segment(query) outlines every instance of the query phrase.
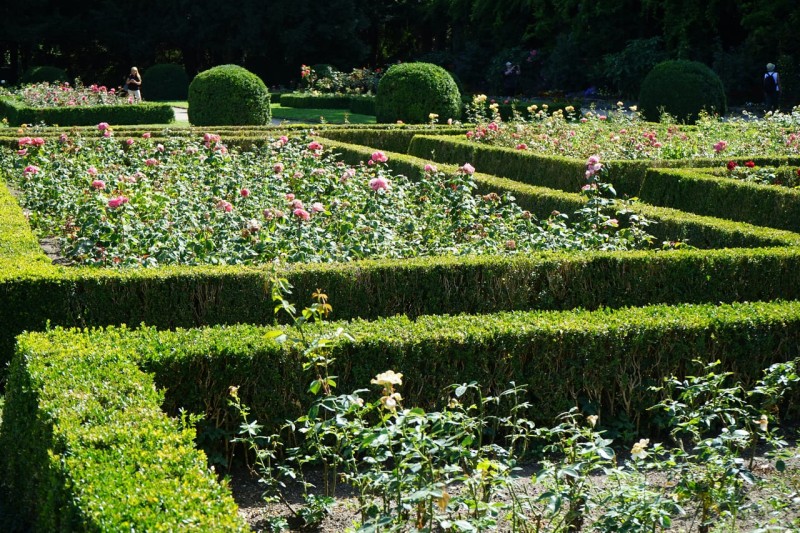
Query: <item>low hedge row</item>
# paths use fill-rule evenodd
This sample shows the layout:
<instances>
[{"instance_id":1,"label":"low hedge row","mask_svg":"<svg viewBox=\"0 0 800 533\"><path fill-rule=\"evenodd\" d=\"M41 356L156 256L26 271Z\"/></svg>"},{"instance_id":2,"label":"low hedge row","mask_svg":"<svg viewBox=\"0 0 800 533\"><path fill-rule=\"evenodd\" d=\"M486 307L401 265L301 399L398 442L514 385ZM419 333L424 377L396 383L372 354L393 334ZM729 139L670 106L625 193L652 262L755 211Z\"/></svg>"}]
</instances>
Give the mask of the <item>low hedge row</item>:
<instances>
[{"instance_id":1,"label":"low hedge row","mask_svg":"<svg viewBox=\"0 0 800 533\"><path fill-rule=\"evenodd\" d=\"M166 104L146 102L135 104L99 106L88 106L40 108L28 107L10 98L0 98L0 116L8 119L9 124L16 126L23 124L57 124L61 126L80 126L95 125L101 122L107 122L113 124L160 124L174 122L175 118L172 108Z\"/></svg>"},{"instance_id":2,"label":"low hedge row","mask_svg":"<svg viewBox=\"0 0 800 533\"><path fill-rule=\"evenodd\" d=\"M685 211L746 222L758 225L795 231L800 231L800 190L780 186L755 184L709 173L708 169L651 169L647 171L638 195L641 200L656 205L665 205Z\"/></svg>"},{"instance_id":3,"label":"low hedge row","mask_svg":"<svg viewBox=\"0 0 800 533\"><path fill-rule=\"evenodd\" d=\"M691 360L720 361L746 383L754 381L769 364L800 357L800 302L652 306L614 310L533 311L479 315L401 317L314 326L306 336L329 334L341 327L356 340L337 340L333 350L338 391L344 393L368 386L371 377L388 369L404 373L402 394L408 405L418 405L428 408L447 402L441 391L450 384L476 381L492 394L500 391L512 381L527 387L537 423L551 423L556 415L576 405L590 406L609 419L622 416L644 426L651 426L646 409L657 397L648 387L660 384L663 377L693 370ZM311 377L302 375L300 356L267 339L265 329L247 325L171 332L146 331L132 344L140 355L142 368L155 374L156 385L166 388L165 409L172 414L183 408L200 413L230 430L234 427L226 401L229 386L239 386L239 394L261 422L272 427L300 414L309 401L305 393Z\"/></svg>"},{"instance_id":4,"label":"low hedge row","mask_svg":"<svg viewBox=\"0 0 800 533\"><path fill-rule=\"evenodd\" d=\"M418 135L432 134L439 135L462 135L466 132L465 128L442 126L431 127L418 125L391 129L379 129L363 128L359 129L347 128L331 128L319 131L324 137L345 143L369 147L401 154L407 154L413 138Z\"/></svg>"},{"instance_id":5,"label":"low hedge row","mask_svg":"<svg viewBox=\"0 0 800 533\"><path fill-rule=\"evenodd\" d=\"M8 530L29 527L36 531L174 531L189 528L204 531L247 531L229 491L217 482L214 473L209 471L205 455L194 446L195 430L183 428L178 420L168 418L161 409L164 393L157 391L151 376L141 371L135 363L135 354L124 331L89 333L81 340L79 334L57 331L46 334L21 336L17 354L9 374L0 436L2 479L1 484L8 499L7 511L12 515L4 525Z\"/></svg>"},{"instance_id":6,"label":"low hedge row","mask_svg":"<svg viewBox=\"0 0 800 533\"><path fill-rule=\"evenodd\" d=\"M540 154L533 152L482 144L454 136L417 135L411 141L407 153L417 157L432 159L439 162L456 164L467 160L479 170L490 169L499 176L526 183L567 191L577 191L584 183L585 160ZM624 196L639 197L649 168L697 168L720 167L725 163L715 159L683 159L656 161L645 160L635 161L612 160L604 162L609 170L612 181L618 194ZM751 157L755 164L761 166L800 165L800 157Z\"/></svg>"}]
</instances>

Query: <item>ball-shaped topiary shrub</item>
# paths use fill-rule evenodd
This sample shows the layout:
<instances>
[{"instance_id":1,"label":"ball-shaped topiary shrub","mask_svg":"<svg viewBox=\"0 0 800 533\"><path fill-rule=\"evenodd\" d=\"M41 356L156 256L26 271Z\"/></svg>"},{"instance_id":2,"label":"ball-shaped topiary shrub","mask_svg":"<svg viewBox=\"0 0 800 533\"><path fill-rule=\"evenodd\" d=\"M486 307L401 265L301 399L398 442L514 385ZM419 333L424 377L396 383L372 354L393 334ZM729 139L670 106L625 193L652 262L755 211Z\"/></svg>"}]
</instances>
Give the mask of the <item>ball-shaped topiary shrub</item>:
<instances>
[{"instance_id":1,"label":"ball-shaped topiary shrub","mask_svg":"<svg viewBox=\"0 0 800 533\"><path fill-rule=\"evenodd\" d=\"M268 89L259 77L243 68L235 65L221 65L200 73L194 79L189 86L188 99L189 108L188 115L191 124L200 126L223 125L261 125L268 124L270 120L270 99Z\"/></svg>"},{"instance_id":2,"label":"ball-shaped topiary shrub","mask_svg":"<svg viewBox=\"0 0 800 533\"><path fill-rule=\"evenodd\" d=\"M153 101L185 100L188 94L189 80L186 72L183 66L176 64L156 64L145 70L142 76L143 87L146 87L147 100Z\"/></svg>"},{"instance_id":3,"label":"ball-shaped topiary shrub","mask_svg":"<svg viewBox=\"0 0 800 533\"><path fill-rule=\"evenodd\" d=\"M450 118L456 119L460 118L461 108L461 99L459 90L451 75L441 67L428 63L405 63L392 66L381 79L378 86L376 105L377 122L390 123L400 120L407 123L428 123L431 112L437 114L440 123Z\"/></svg>"},{"instance_id":4,"label":"ball-shaped topiary shrub","mask_svg":"<svg viewBox=\"0 0 800 533\"><path fill-rule=\"evenodd\" d=\"M28 69L22 74L19 81L24 84L31 83L39 83L46 82L53 83L66 82L68 79L66 71L60 68L51 66L35 66Z\"/></svg>"},{"instance_id":5,"label":"ball-shaped topiary shrub","mask_svg":"<svg viewBox=\"0 0 800 533\"><path fill-rule=\"evenodd\" d=\"M707 66L698 62L679 60L671 60L657 64L643 80L640 92L638 105L644 116L649 121L658 122L663 111L681 121L692 123L696 121L701 110L718 113L723 116L727 111L727 103L723 85L719 77Z\"/></svg>"}]
</instances>

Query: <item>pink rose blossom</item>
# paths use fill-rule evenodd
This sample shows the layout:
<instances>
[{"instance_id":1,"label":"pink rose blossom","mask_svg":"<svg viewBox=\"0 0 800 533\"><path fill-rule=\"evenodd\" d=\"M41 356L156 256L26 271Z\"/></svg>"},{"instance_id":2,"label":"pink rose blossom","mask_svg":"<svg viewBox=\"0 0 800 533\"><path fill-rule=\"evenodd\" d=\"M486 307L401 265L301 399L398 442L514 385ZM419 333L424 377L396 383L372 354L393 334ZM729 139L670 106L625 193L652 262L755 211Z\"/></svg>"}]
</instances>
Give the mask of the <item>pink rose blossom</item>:
<instances>
[{"instance_id":1,"label":"pink rose blossom","mask_svg":"<svg viewBox=\"0 0 800 533\"><path fill-rule=\"evenodd\" d=\"M426 164L423 171L431 173L435 173L439 170L438 169L435 165L430 164Z\"/></svg>"},{"instance_id":2,"label":"pink rose blossom","mask_svg":"<svg viewBox=\"0 0 800 533\"><path fill-rule=\"evenodd\" d=\"M273 169L276 174L278 174L284 171L285 167L284 164L279 162L274 165Z\"/></svg>"},{"instance_id":3,"label":"pink rose blossom","mask_svg":"<svg viewBox=\"0 0 800 533\"><path fill-rule=\"evenodd\" d=\"M308 212L301 208L295 208L293 211L293 215L304 221L308 221L310 219L310 215Z\"/></svg>"},{"instance_id":4,"label":"pink rose blossom","mask_svg":"<svg viewBox=\"0 0 800 533\"><path fill-rule=\"evenodd\" d=\"M495 132L499 130L499 126L494 122L492 122L488 124L487 128L492 131L496 131Z\"/></svg>"},{"instance_id":5,"label":"pink rose blossom","mask_svg":"<svg viewBox=\"0 0 800 533\"><path fill-rule=\"evenodd\" d=\"M525 143L521 143L516 146L517 151L518 150L527 150L528 148L528 147Z\"/></svg>"},{"instance_id":6,"label":"pink rose blossom","mask_svg":"<svg viewBox=\"0 0 800 533\"><path fill-rule=\"evenodd\" d=\"M287 144L289 140L287 136L283 135L285 136L281 136L279 139L283 145Z\"/></svg>"},{"instance_id":7,"label":"pink rose blossom","mask_svg":"<svg viewBox=\"0 0 800 533\"><path fill-rule=\"evenodd\" d=\"M250 196L250 190L246 188L242 188L240 191L240 195L244 198L246 198Z\"/></svg>"},{"instance_id":8,"label":"pink rose blossom","mask_svg":"<svg viewBox=\"0 0 800 533\"><path fill-rule=\"evenodd\" d=\"M233 206L230 202L223 200L221 200L217 202L216 207L218 209L225 212L230 212L233 210Z\"/></svg>"},{"instance_id":9,"label":"pink rose blossom","mask_svg":"<svg viewBox=\"0 0 800 533\"><path fill-rule=\"evenodd\" d=\"M99 131L105 131L109 129L109 124L105 122L102 122L98 124L97 127Z\"/></svg>"},{"instance_id":10,"label":"pink rose blossom","mask_svg":"<svg viewBox=\"0 0 800 533\"><path fill-rule=\"evenodd\" d=\"M320 202L314 202L311 207L312 212L318 213L324 211L324 207L322 203Z\"/></svg>"},{"instance_id":11,"label":"pink rose blossom","mask_svg":"<svg viewBox=\"0 0 800 533\"><path fill-rule=\"evenodd\" d=\"M389 182L385 178L381 177L376 177L369 181L369 186L373 191L386 190L388 191L390 188Z\"/></svg>"},{"instance_id":12,"label":"pink rose blossom","mask_svg":"<svg viewBox=\"0 0 800 533\"><path fill-rule=\"evenodd\" d=\"M164 145L159 143L159 144L156 145L157 152L158 151L162 153L166 150L165 149Z\"/></svg>"},{"instance_id":13,"label":"pink rose blossom","mask_svg":"<svg viewBox=\"0 0 800 533\"><path fill-rule=\"evenodd\" d=\"M300 179L304 177L303 173L300 171L298 171L293 174L293 178L296 179Z\"/></svg>"},{"instance_id":14,"label":"pink rose blossom","mask_svg":"<svg viewBox=\"0 0 800 533\"><path fill-rule=\"evenodd\" d=\"M383 163L387 161L388 161L388 157L382 152L381 151L377 151L371 154L371 160L376 162Z\"/></svg>"},{"instance_id":15,"label":"pink rose blossom","mask_svg":"<svg viewBox=\"0 0 800 533\"><path fill-rule=\"evenodd\" d=\"M32 144L35 146L40 147L44 145L45 144L45 140L43 138L39 137L32 139Z\"/></svg>"},{"instance_id":16,"label":"pink rose blossom","mask_svg":"<svg viewBox=\"0 0 800 533\"><path fill-rule=\"evenodd\" d=\"M23 156L27 155L27 149L21 149L17 151L18 155Z\"/></svg>"},{"instance_id":17,"label":"pink rose blossom","mask_svg":"<svg viewBox=\"0 0 800 533\"><path fill-rule=\"evenodd\" d=\"M149 158L145 160L145 165L150 167L155 166L156 166L159 164L158 160L157 160L153 158Z\"/></svg>"},{"instance_id":18,"label":"pink rose blossom","mask_svg":"<svg viewBox=\"0 0 800 533\"><path fill-rule=\"evenodd\" d=\"M285 196L286 200L290 202L291 202L295 199L295 195L292 193L287 193Z\"/></svg>"},{"instance_id":19,"label":"pink rose blossom","mask_svg":"<svg viewBox=\"0 0 800 533\"><path fill-rule=\"evenodd\" d=\"M93 180L91 184L92 188L97 189L103 189L107 186L103 180L96 179L98 180Z\"/></svg>"},{"instance_id":20,"label":"pink rose blossom","mask_svg":"<svg viewBox=\"0 0 800 533\"><path fill-rule=\"evenodd\" d=\"M126 143L128 146L132 146L134 144L134 140L132 138L128 138L126 141Z\"/></svg>"},{"instance_id":21,"label":"pink rose blossom","mask_svg":"<svg viewBox=\"0 0 800 533\"><path fill-rule=\"evenodd\" d=\"M29 165L24 168L24 171L23 171L25 175L32 174L36 174L40 171L39 167L38 167L34 165Z\"/></svg>"},{"instance_id":22,"label":"pink rose blossom","mask_svg":"<svg viewBox=\"0 0 800 533\"><path fill-rule=\"evenodd\" d=\"M475 171L475 169L470 163L466 163L458 169L464 173L469 175L473 175Z\"/></svg>"},{"instance_id":23,"label":"pink rose blossom","mask_svg":"<svg viewBox=\"0 0 800 533\"><path fill-rule=\"evenodd\" d=\"M151 138L151 134L150 132L146 132L142 134L142 138L147 139Z\"/></svg>"},{"instance_id":24,"label":"pink rose blossom","mask_svg":"<svg viewBox=\"0 0 800 533\"><path fill-rule=\"evenodd\" d=\"M313 141L307 145L308 149L314 151L318 151L323 149L323 148L322 144L316 141Z\"/></svg>"},{"instance_id":25,"label":"pink rose blossom","mask_svg":"<svg viewBox=\"0 0 800 533\"><path fill-rule=\"evenodd\" d=\"M467 139L471 139L474 135L474 132L472 131L468 131L466 134Z\"/></svg>"},{"instance_id":26,"label":"pink rose blossom","mask_svg":"<svg viewBox=\"0 0 800 533\"><path fill-rule=\"evenodd\" d=\"M723 140L720 140L713 146L716 153L719 153L723 151L727 148L728 144L728 142Z\"/></svg>"},{"instance_id":27,"label":"pink rose blossom","mask_svg":"<svg viewBox=\"0 0 800 533\"><path fill-rule=\"evenodd\" d=\"M303 209L304 205L302 201L298 199L294 199L291 203L292 208L297 209Z\"/></svg>"},{"instance_id":28,"label":"pink rose blossom","mask_svg":"<svg viewBox=\"0 0 800 533\"><path fill-rule=\"evenodd\" d=\"M115 209L130 201L126 196L117 196L119 197L114 197L108 200L108 208Z\"/></svg>"},{"instance_id":29,"label":"pink rose blossom","mask_svg":"<svg viewBox=\"0 0 800 533\"><path fill-rule=\"evenodd\" d=\"M112 133L110 129L106 129L103 133L103 136L107 138L111 137L112 135Z\"/></svg>"},{"instance_id":30,"label":"pink rose blossom","mask_svg":"<svg viewBox=\"0 0 800 533\"><path fill-rule=\"evenodd\" d=\"M30 137L23 137L18 140L18 144L21 148L21 146L32 145L34 140Z\"/></svg>"}]
</instances>

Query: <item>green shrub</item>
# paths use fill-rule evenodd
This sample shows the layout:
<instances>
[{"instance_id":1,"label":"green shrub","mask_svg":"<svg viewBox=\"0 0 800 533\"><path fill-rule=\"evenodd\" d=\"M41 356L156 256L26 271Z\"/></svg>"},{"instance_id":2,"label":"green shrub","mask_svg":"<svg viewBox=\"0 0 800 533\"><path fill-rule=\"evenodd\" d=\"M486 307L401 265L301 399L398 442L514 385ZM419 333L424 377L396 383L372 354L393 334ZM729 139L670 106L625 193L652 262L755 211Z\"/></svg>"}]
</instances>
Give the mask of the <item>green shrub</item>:
<instances>
[{"instance_id":1,"label":"green shrub","mask_svg":"<svg viewBox=\"0 0 800 533\"><path fill-rule=\"evenodd\" d=\"M156 101L187 100L189 81L184 66L176 64L155 64L143 72L143 84L147 90L146 92L148 100Z\"/></svg>"},{"instance_id":2,"label":"green shrub","mask_svg":"<svg viewBox=\"0 0 800 533\"><path fill-rule=\"evenodd\" d=\"M437 114L440 122L445 121L450 118L457 119L461 117L461 98L457 86L448 72L440 67L426 63L405 63L392 66L381 79L378 88L376 107L377 122L391 123L400 120L407 123L425 123L430 121L429 117L431 113Z\"/></svg>"},{"instance_id":3,"label":"green shrub","mask_svg":"<svg viewBox=\"0 0 800 533\"><path fill-rule=\"evenodd\" d=\"M37 531L178 531L188 526L201 531L246 531L229 491L209 471L205 455L194 447L195 431L166 416L161 410L164 395L155 388L152 377L138 368L130 350L123 345L96 350L91 344L75 343L75 336L61 331L19 339L19 356L10 370L0 436L0 445L6 452L0 461L1 485L8 498L11 517L4 525L13 529L28 526ZM114 342L125 343L125 332L89 334Z\"/></svg>"},{"instance_id":4,"label":"green shrub","mask_svg":"<svg viewBox=\"0 0 800 533\"><path fill-rule=\"evenodd\" d=\"M376 115L376 97L369 95L359 95L355 96L351 96L349 110L355 114L372 115Z\"/></svg>"},{"instance_id":5,"label":"green shrub","mask_svg":"<svg viewBox=\"0 0 800 533\"><path fill-rule=\"evenodd\" d=\"M270 120L270 101L268 89L259 77L243 68L235 65L221 65L198 74L190 84L188 97L189 109L188 113L190 123L199 126L230 125L259 125L268 124Z\"/></svg>"},{"instance_id":6,"label":"green shrub","mask_svg":"<svg viewBox=\"0 0 800 533\"><path fill-rule=\"evenodd\" d=\"M659 121L662 110L681 121L692 123L698 118L700 112L704 110L724 115L727 111L727 103L724 88L720 79L712 70L702 63L682 60L673 60L660 63L653 68L643 81L639 97L639 107L646 119L655 122Z\"/></svg>"},{"instance_id":7,"label":"green shrub","mask_svg":"<svg viewBox=\"0 0 800 533\"><path fill-rule=\"evenodd\" d=\"M51 66L34 66L26 70L21 76L19 80L20 84L26 84L47 82L52 83L66 82L68 79L66 71L60 68Z\"/></svg>"},{"instance_id":8,"label":"green shrub","mask_svg":"<svg viewBox=\"0 0 800 533\"><path fill-rule=\"evenodd\" d=\"M33 124L43 123L52 125L67 126L95 126L101 122L107 122L114 125L121 124L163 124L175 122L174 112L169 105L150 102L144 102L136 104L62 107L41 108L37 107L28 107L13 99L7 98L0 98L0 116L8 119L10 125Z\"/></svg>"}]
</instances>

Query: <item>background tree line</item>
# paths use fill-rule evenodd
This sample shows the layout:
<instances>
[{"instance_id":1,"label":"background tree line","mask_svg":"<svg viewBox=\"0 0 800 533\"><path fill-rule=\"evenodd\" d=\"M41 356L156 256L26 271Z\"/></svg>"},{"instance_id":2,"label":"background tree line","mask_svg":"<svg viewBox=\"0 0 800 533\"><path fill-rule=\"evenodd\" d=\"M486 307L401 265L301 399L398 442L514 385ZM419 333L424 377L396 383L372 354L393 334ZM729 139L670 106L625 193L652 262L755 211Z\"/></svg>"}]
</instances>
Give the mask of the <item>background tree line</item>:
<instances>
[{"instance_id":1,"label":"background tree line","mask_svg":"<svg viewBox=\"0 0 800 533\"><path fill-rule=\"evenodd\" d=\"M28 66L55 65L89 83L119 84L132 64L144 68L159 62L183 63L189 75L221 63L236 63L260 75L268 85L289 85L299 77L299 65L327 63L346 71L358 66L382 67L393 62L420 59L438 63L455 73L468 89L492 92L499 87L501 66L508 60L522 65L522 89L530 95L545 90L579 91L594 87L611 95L635 98L641 78L656 62L668 58L696 59L709 65L722 77L732 101L760 99L760 76L767 61L777 63L789 93L794 93L800 67L796 66L800 44L793 31L800 26L800 4L794 0L704 0L464 0L342 0L310 1L242 0L232 3L204 0L162 0L71 2L32 0L25 2L4 2L0 10L0 76L13 81Z\"/></svg>"}]
</instances>

